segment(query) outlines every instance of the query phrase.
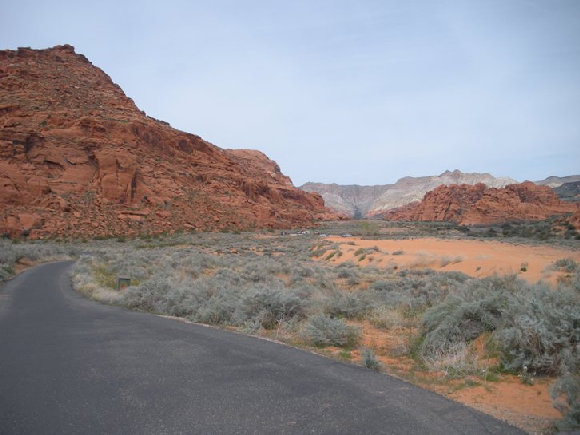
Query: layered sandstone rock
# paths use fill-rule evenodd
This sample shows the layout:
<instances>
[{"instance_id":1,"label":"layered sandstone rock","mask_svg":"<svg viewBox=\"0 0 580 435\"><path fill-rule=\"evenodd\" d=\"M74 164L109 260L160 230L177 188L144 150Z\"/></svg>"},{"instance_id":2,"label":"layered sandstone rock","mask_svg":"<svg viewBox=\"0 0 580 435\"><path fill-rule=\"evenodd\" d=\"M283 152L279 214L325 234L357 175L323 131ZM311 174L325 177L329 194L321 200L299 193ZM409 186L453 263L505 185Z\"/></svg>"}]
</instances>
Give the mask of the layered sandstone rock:
<instances>
[{"instance_id":1,"label":"layered sandstone rock","mask_svg":"<svg viewBox=\"0 0 580 435\"><path fill-rule=\"evenodd\" d=\"M482 224L489 224L520 220L541 220L553 215L577 212L577 205L560 201L550 187L536 185L530 182L525 182L520 184L512 184L502 188L487 188L484 184L470 185L459 185L441 186L426 194L421 202L408 205L385 213L383 217L389 220L427 221L452 221L463 225Z\"/></svg>"},{"instance_id":2,"label":"layered sandstone rock","mask_svg":"<svg viewBox=\"0 0 580 435\"><path fill-rule=\"evenodd\" d=\"M76 54L73 47L66 45L44 50L21 49L0 51L0 233L18 235L24 232L33 237L60 236L104 236L120 234L154 233L182 229L211 230L303 226L319 219L331 217L320 196L294 188L289 178L283 175L276 164L259 152L247 150L223 150L194 135L173 129L166 123L146 116L103 71L91 64L84 56Z\"/></svg>"},{"instance_id":3,"label":"layered sandstone rock","mask_svg":"<svg viewBox=\"0 0 580 435\"><path fill-rule=\"evenodd\" d=\"M418 177L403 177L393 184L367 186L312 183L307 183L300 187L304 191L320 193L325 201L325 205L335 211L351 217L370 217L381 214L388 210L402 206L420 200L428 192L441 185L464 184L474 185L482 183L489 187L500 187L517 182L509 177L495 177L486 173L464 173L458 170L451 171L447 170L439 175Z\"/></svg>"}]
</instances>

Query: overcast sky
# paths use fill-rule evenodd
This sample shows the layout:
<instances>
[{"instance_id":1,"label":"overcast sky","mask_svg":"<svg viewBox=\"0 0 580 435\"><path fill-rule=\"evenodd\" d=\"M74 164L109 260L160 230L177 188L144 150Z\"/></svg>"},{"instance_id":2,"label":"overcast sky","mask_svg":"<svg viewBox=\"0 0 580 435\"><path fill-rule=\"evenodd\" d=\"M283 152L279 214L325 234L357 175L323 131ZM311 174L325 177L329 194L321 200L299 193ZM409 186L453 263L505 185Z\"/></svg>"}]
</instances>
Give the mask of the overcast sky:
<instances>
[{"instance_id":1,"label":"overcast sky","mask_svg":"<svg viewBox=\"0 0 580 435\"><path fill-rule=\"evenodd\" d=\"M256 148L268 154L297 185L308 181L333 182L344 184L385 184L407 175L432 175L457 168L465 172L483 172L525 180L580 173L580 0L352 0L331 0L81 1L0 1L0 50L21 47L43 48L68 43L111 76L144 112L185 131L194 133L223 148Z\"/></svg>"}]
</instances>

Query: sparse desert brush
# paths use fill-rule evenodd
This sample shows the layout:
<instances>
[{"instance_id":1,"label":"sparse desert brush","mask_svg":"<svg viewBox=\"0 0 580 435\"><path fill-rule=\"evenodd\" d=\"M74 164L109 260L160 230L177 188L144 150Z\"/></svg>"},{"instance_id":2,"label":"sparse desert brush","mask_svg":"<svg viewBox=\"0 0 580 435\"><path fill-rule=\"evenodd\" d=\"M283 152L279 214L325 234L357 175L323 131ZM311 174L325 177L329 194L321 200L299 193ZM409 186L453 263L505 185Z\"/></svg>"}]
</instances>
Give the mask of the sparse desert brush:
<instances>
[{"instance_id":1,"label":"sparse desert brush","mask_svg":"<svg viewBox=\"0 0 580 435\"><path fill-rule=\"evenodd\" d=\"M570 273L574 272L578 270L578 263L574 260L570 258L563 258L554 262L553 267L554 270L561 270Z\"/></svg>"},{"instance_id":2,"label":"sparse desert brush","mask_svg":"<svg viewBox=\"0 0 580 435\"><path fill-rule=\"evenodd\" d=\"M343 317L351 319L358 318L362 318L369 309L371 303L368 298L366 292L354 292L334 291L329 294L327 298L323 303L323 309L325 313L332 317Z\"/></svg>"},{"instance_id":3,"label":"sparse desert brush","mask_svg":"<svg viewBox=\"0 0 580 435\"><path fill-rule=\"evenodd\" d=\"M542 285L530 285L513 277L468 280L465 285L451 292L443 302L435 305L423 314L423 339L419 355L433 367L437 359L445 359L448 353L452 358L459 346L466 345L485 332L492 333L491 337L498 350L502 367L508 370L519 371L525 367L532 373L557 376L563 373L574 373L578 368L578 353L577 344L580 340L580 326L578 319L580 300L577 292L569 288L561 287L556 291Z\"/></svg>"},{"instance_id":4,"label":"sparse desert brush","mask_svg":"<svg viewBox=\"0 0 580 435\"><path fill-rule=\"evenodd\" d=\"M344 320L330 317L319 314L309 318L302 329L302 335L305 340L312 345L321 347L328 346L353 347L357 345L360 340L361 333L359 328L347 325Z\"/></svg>"},{"instance_id":5,"label":"sparse desert brush","mask_svg":"<svg viewBox=\"0 0 580 435\"><path fill-rule=\"evenodd\" d=\"M426 361L432 361L448 353L453 354L460 345L466 344L486 331L495 331L502 322L502 312L507 308L509 292L504 288L501 280L486 279L468 281L466 286L455 291L447 297L442 303L435 305L424 314L422 319L424 335L424 339L420 352L421 357Z\"/></svg>"},{"instance_id":6,"label":"sparse desert brush","mask_svg":"<svg viewBox=\"0 0 580 435\"><path fill-rule=\"evenodd\" d=\"M436 371L442 371L448 376L457 377L479 372L477 361L477 356L467 343L463 342L455 342L447 346L439 348L433 348L429 353L424 355L423 359L428 369Z\"/></svg>"},{"instance_id":7,"label":"sparse desert brush","mask_svg":"<svg viewBox=\"0 0 580 435\"><path fill-rule=\"evenodd\" d=\"M327 245L322 244L324 245L316 245L311 248L310 256L313 257L320 257L326 253L328 249L327 246Z\"/></svg>"},{"instance_id":8,"label":"sparse desert brush","mask_svg":"<svg viewBox=\"0 0 580 435\"><path fill-rule=\"evenodd\" d=\"M464 257L462 256L448 257L450 256L443 256L442 258L441 256L439 263L440 263L440 267L444 267L450 264L456 264L461 262L464 261Z\"/></svg>"},{"instance_id":9,"label":"sparse desert brush","mask_svg":"<svg viewBox=\"0 0 580 435\"><path fill-rule=\"evenodd\" d=\"M358 279L360 274L359 268L354 264L349 262L345 262L338 266L336 269L337 278L342 279Z\"/></svg>"},{"instance_id":10,"label":"sparse desert brush","mask_svg":"<svg viewBox=\"0 0 580 435\"><path fill-rule=\"evenodd\" d=\"M381 305L372 309L368 315L368 319L372 325L378 328L386 330L396 330L401 329L406 326L408 322L400 310L385 305Z\"/></svg>"},{"instance_id":11,"label":"sparse desert brush","mask_svg":"<svg viewBox=\"0 0 580 435\"><path fill-rule=\"evenodd\" d=\"M551 389L550 394L554 402L554 406L561 412L564 418L555 425L559 431L568 431L580 429L580 375L576 374L567 374L558 379Z\"/></svg>"},{"instance_id":12,"label":"sparse desert brush","mask_svg":"<svg viewBox=\"0 0 580 435\"><path fill-rule=\"evenodd\" d=\"M396 256L404 255L404 251L400 250L398 250L394 251L391 255Z\"/></svg>"},{"instance_id":13,"label":"sparse desert brush","mask_svg":"<svg viewBox=\"0 0 580 435\"><path fill-rule=\"evenodd\" d=\"M15 246L10 240L4 240L0 239L0 264L3 264L7 266L12 266L16 262L18 258L16 253Z\"/></svg>"},{"instance_id":14,"label":"sparse desert brush","mask_svg":"<svg viewBox=\"0 0 580 435\"><path fill-rule=\"evenodd\" d=\"M258 320L261 326L266 329L273 329L282 322L292 319L302 319L305 315L305 306L306 300L293 292L280 287L276 288L262 286L254 289L246 295L242 302L243 309L242 310L246 318L245 321L253 319Z\"/></svg>"},{"instance_id":15,"label":"sparse desert brush","mask_svg":"<svg viewBox=\"0 0 580 435\"><path fill-rule=\"evenodd\" d=\"M324 247L324 254L338 256L338 247L309 236L281 237L266 235L213 233L209 234L184 234L154 239L155 246L136 248L143 240L128 240L124 243L105 240L82 245L91 255L81 257L76 266L75 287L92 297L138 309L179 316L198 322L238 328L246 332L265 334L293 342L300 338L308 345L356 347L360 340L361 331L345 322L359 323L368 321L374 327L389 331L391 355L414 355L423 366L455 375L473 373L476 369L473 340L485 333L490 345L483 351L492 353L501 368L517 372L525 365L531 373L557 375L577 372L579 334L578 325L580 279L575 264L564 260L557 262L559 269L573 268L574 272L567 272L567 283L556 291L529 285L515 277L476 279L459 272L438 272L428 269L396 270L393 256L390 267L362 267L350 261L338 265L313 260L309 254ZM109 284L119 275L127 275L136 281L134 285L122 292L107 290L96 282L101 273ZM359 251L356 259L375 252L375 247ZM13 257L15 246L11 245L2 254ZM452 263L460 259L452 256L442 260ZM403 251L394 251L394 255L403 255ZM415 236L411 231L402 237Z\"/></svg>"},{"instance_id":16,"label":"sparse desert brush","mask_svg":"<svg viewBox=\"0 0 580 435\"><path fill-rule=\"evenodd\" d=\"M371 290L380 292L385 291L391 291L395 290L396 283L393 281L378 280L371 284L370 287Z\"/></svg>"},{"instance_id":17,"label":"sparse desert brush","mask_svg":"<svg viewBox=\"0 0 580 435\"><path fill-rule=\"evenodd\" d=\"M509 302L502 314L502 327L494 334L494 338L502 350L502 363L507 369L520 370L525 366L529 371L541 374L558 376L567 373L576 373L578 369L580 334L580 294L571 288L561 287L557 291L540 284L508 295Z\"/></svg>"},{"instance_id":18,"label":"sparse desert brush","mask_svg":"<svg viewBox=\"0 0 580 435\"><path fill-rule=\"evenodd\" d=\"M410 262L408 266L411 268L424 268L428 267L432 265L437 261L434 257L424 253L418 253L416 257Z\"/></svg>"},{"instance_id":19,"label":"sparse desert brush","mask_svg":"<svg viewBox=\"0 0 580 435\"><path fill-rule=\"evenodd\" d=\"M362 361L363 365L367 368L375 371L379 371L381 366L380 362L379 362L374 353L371 349L365 348L362 353Z\"/></svg>"},{"instance_id":20,"label":"sparse desert brush","mask_svg":"<svg viewBox=\"0 0 580 435\"><path fill-rule=\"evenodd\" d=\"M78 246L73 244L61 244L50 242L20 242L16 243L7 239L0 239L0 282L10 278L14 275L15 271L14 267L17 262L23 259L34 261L46 261L68 259L75 256L79 251Z\"/></svg>"}]
</instances>

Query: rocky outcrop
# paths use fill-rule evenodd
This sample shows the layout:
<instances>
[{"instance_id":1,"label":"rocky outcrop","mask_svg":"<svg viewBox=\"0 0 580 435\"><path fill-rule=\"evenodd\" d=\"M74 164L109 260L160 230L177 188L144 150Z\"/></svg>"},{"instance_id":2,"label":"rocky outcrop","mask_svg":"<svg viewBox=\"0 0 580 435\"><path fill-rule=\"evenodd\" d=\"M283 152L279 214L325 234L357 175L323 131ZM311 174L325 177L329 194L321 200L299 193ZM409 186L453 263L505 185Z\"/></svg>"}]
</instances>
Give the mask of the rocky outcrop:
<instances>
[{"instance_id":1,"label":"rocky outcrop","mask_svg":"<svg viewBox=\"0 0 580 435\"><path fill-rule=\"evenodd\" d=\"M44 50L21 49L0 51L0 233L19 235L24 232L32 237L65 236L102 236L153 233L182 229L208 230L303 226L330 216L320 196L294 188L289 178L283 175L277 165L260 152L247 150L223 150L194 135L171 128L168 123L146 116L103 71L92 65L84 56L76 54L73 47L66 45Z\"/></svg>"},{"instance_id":2,"label":"rocky outcrop","mask_svg":"<svg viewBox=\"0 0 580 435\"><path fill-rule=\"evenodd\" d=\"M423 221L451 221L465 225L499 223L520 220L541 220L553 215L577 212L577 206L573 204L562 202L548 186L538 186L531 182L525 182L520 184L512 184L502 188L488 188L484 184L440 186L425 195L422 201L393 210L381 215L388 220Z\"/></svg>"},{"instance_id":3,"label":"rocky outcrop","mask_svg":"<svg viewBox=\"0 0 580 435\"><path fill-rule=\"evenodd\" d=\"M351 218L358 218L363 217L373 210L374 204L379 197L393 185L383 185L367 186L314 183L310 182L300 186L300 189L309 192L319 193L322 197L326 206L335 212Z\"/></svg>"},{"instance_id":4,"label":"rocky outcrop","mask_svg":"<svg viewBox=\"0 0 580 435\"><path fill-rule=\"evenodd\" d=\"M322 195L326 206L337 212L353 217L367 217L377 215L389 210L420 200L428 192L441 185L464 184L474 185L482 183L489 187L500 187L517 182L509 177L495 177L486 173L464 173L458 170L453 171L446 171L436 176L412 177L405 177L400 179L394 184L368 186L313 183L307 183L299 188L309 192L316 192Z\"/></svg>"}]
</instances>

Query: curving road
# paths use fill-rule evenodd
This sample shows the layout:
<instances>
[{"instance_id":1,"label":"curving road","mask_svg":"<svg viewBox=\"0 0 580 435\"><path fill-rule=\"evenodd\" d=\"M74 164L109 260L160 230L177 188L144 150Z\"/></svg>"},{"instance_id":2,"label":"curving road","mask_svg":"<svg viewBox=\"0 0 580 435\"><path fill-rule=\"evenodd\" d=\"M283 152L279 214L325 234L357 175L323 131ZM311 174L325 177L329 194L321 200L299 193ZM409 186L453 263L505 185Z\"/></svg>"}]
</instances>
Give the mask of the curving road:
<instances>
[{"instance_id":1,"label":"curving road","mask_svg":"<svg viewBox=\"0 0 580 435\"><path fill-rule=\"evenodd\" d=\"M53 263L31 268L0 288L0 434L91 434L258 433L358 433L450 434L522 433L516 429L481 413L391 377L270 342L223 331L99 304L86 299L72 291L68 274L71 263Z\"/></svg>"}]
</instances>

